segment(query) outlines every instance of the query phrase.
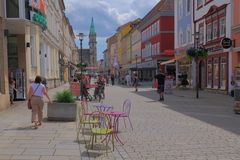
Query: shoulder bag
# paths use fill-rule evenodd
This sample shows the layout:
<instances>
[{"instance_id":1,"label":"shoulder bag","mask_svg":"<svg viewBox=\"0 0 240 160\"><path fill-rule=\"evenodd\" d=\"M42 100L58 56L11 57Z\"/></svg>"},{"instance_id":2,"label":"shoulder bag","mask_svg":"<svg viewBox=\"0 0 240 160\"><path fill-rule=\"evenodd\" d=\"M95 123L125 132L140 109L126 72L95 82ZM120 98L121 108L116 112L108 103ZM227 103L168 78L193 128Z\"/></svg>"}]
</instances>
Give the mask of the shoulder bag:
<instances>
[{"instance_id":1,"label":"shoulder bag","mask_svg":"<svg viewBox=\"0 0 240 160\"><path fill-rule=\"evenodd\" d=\"M33 109L32 108L31 101L32 96L33 96L40 85L40 83L34 91L30 99L28 100L27 105L29 110Z\"/></svg>"}]
</instances>

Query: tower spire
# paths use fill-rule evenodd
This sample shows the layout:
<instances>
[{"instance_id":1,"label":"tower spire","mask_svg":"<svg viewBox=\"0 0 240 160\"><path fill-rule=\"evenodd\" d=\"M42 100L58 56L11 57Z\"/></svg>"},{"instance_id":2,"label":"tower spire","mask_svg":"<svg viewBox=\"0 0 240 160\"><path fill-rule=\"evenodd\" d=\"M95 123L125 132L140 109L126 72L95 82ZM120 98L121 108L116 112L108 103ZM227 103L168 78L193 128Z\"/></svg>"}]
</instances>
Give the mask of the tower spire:
<instances>
[{"instance_id":1,"label":"tower spire","mask_svg":"<svg viewBox=\"0 0 240 160\"><path fill-rule=\"evenodd\" d=\"M89 35L96 35L96 33L94 24L93 17L92 18L90 27L90 31Z\"/></svg>"}]
</instances>

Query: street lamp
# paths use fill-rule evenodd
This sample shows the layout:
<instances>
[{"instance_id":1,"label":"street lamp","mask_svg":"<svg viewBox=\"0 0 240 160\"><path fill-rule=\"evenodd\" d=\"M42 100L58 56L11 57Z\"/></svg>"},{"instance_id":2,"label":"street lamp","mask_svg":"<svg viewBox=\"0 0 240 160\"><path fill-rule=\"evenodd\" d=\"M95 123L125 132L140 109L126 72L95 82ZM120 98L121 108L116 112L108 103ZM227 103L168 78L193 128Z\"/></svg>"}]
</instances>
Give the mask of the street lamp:
<instances>
[{"instance_id":1,"label":"street lamp","mask_svg":"<svg viewBox=\"0 0 240 160\"><path fill-rule=\"evenodd\" d=\"M198 58L199 58L197 53L194 59L196 64L196 98L199 98L199 73L198 66L199 68L198 63ZM195 50L198 50L198 46L199 36L199 32L195 32L194 37L194 46Z\"/></svg>"},{"instance_id":2,"label":"street lamp","mask_svg":"<svg viewBox=\"0 0 240 160\"><path fill-rule=\"evenodd\" d=\"M81 63L80 68L81 66L80 71L81 71L80 76L81 80L80 87L81 91L80 92L81 96L81 100L83 100L83 95L82 88L83 90L82 82L83 78L82 80L82 70L83 72L82 67L83 69L82 60L82 42L84 38L85 35L82 33L80 33L76 36L79 37L80 43L80 65Z\"/></svg>"}]
</instances>

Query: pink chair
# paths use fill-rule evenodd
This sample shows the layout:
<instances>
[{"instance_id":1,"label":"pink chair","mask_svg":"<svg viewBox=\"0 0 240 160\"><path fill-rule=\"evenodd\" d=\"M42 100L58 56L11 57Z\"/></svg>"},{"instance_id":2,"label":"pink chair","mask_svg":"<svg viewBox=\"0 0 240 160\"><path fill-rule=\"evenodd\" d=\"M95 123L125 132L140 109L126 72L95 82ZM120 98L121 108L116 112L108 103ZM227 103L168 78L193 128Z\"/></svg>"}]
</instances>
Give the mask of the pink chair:
<instances>
[{"instance_id":1,"label":"pink chair","mask_svg":"<svg viewBox=\"0 0 240 160\"><path fill-rule=\"evenodd\" d=\"M130 124L133 131L133 127L129 116L130 116L131 105L131 101L128 99L126 99L123 104L123 110L124 114L123 114L119 117L123 117L124 119L124 124L126 129L126 125L125 118L128 118Z\"/></svg>"}]
</instances>

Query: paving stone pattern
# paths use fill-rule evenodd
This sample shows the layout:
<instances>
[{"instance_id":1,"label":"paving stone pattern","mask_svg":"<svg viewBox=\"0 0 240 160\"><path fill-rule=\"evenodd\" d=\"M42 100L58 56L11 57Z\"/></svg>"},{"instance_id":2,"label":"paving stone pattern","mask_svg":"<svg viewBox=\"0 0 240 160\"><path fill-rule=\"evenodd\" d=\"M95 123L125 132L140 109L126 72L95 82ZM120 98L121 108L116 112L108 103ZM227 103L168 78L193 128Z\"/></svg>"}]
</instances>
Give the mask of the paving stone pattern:
<instances>
[{"instance_id":1,"label":"paving stone pattern","mask_svg":"<svg viewBox=\"0 0 240 160\"><path fill-rule=\"evenodd\" d=\"M225 95L200 91L200 98L196 100L194 91L189 89L183 90L175 89L171 95L165 95L165 101L162 102L158 101L158 96L155 90L147 86L142 85L136 93L133 88L128 88L125 86L106 86L106 98L103 103L108 103L113 105L115 111L121 111L123 102L128 97L132 103L131 113L130 117L134 128L132 131L129 124L126 120L127 128L125 128L122 118L120 121L119 136L124 143L124 145L115 142L116 147L114 151L107 154L105 152L100 144L94 146L94 150L87 150L85 143L89 143L89 134L80 135L80 142L76 141L76 122L48 122L45 117L43 125L36 130L31 128L30 119L31 113L26 106L26 102L19 102L7 110L0 113L0 160L72 160L107 159L156 160L240 160L240 115L233 114L233 98ZM69 87L65 85L49 91L51 97L57 91ZM43 116L46 117L46 105ZM95 109L90 104L90 109Z\"/></svg>"}]
</instances>

